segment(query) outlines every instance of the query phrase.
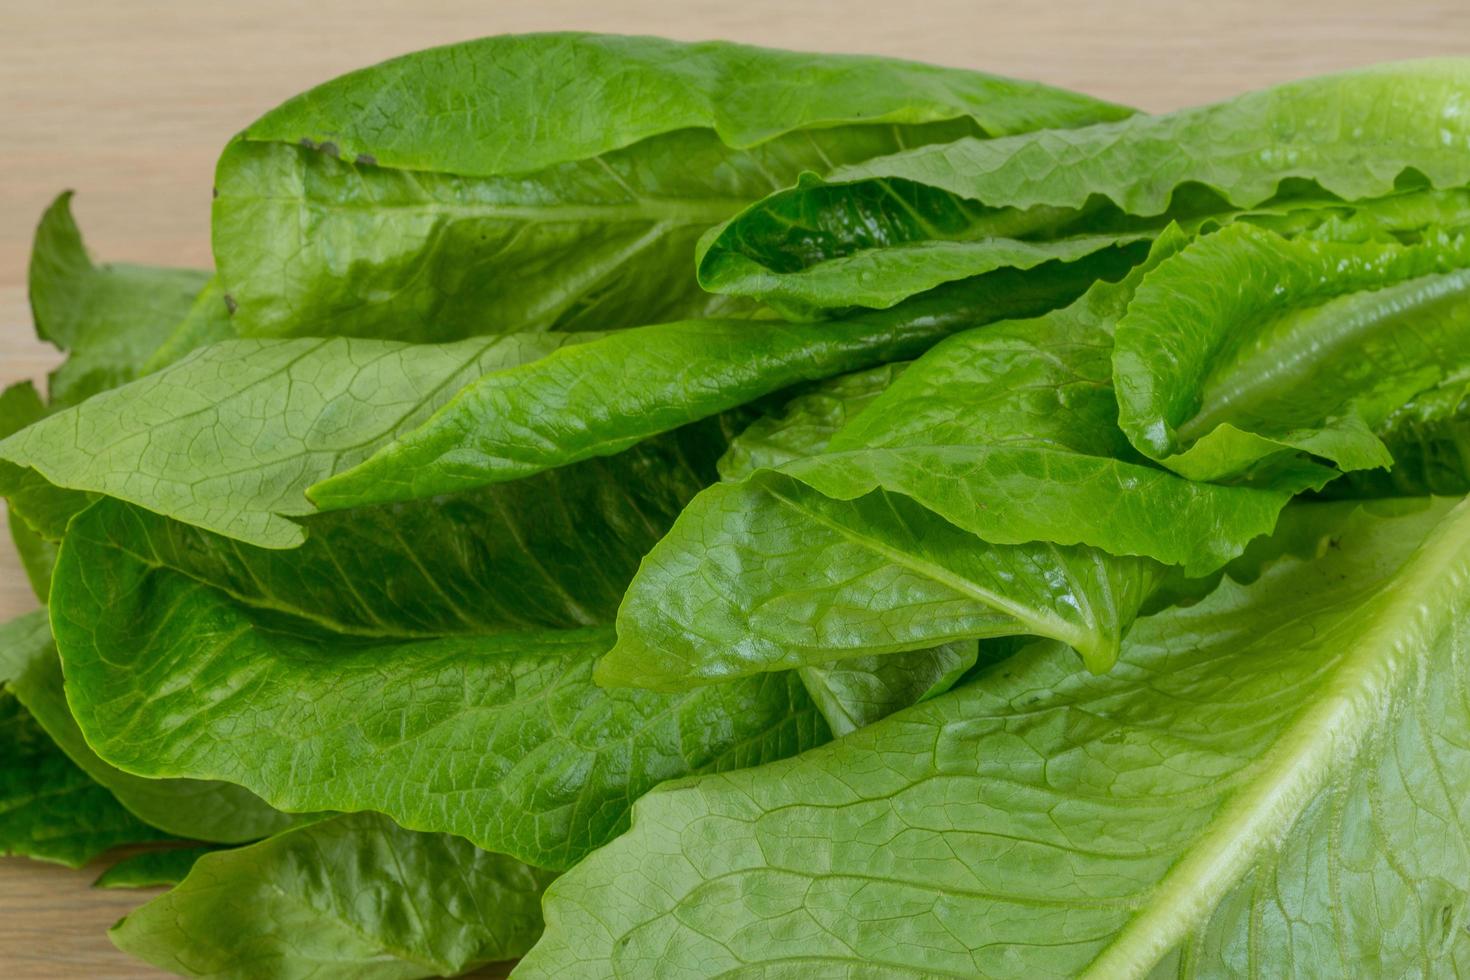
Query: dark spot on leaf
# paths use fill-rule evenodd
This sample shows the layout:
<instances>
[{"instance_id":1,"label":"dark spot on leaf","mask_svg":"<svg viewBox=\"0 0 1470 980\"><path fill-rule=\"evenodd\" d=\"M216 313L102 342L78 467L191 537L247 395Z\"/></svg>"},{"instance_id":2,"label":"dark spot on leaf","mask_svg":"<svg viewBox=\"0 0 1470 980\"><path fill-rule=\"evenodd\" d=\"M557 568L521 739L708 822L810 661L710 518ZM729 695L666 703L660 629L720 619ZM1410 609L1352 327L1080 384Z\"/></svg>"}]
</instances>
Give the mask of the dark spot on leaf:
<instances>
[{"instance_id":1,"label":"dark spot on leaf","mask_svg":"<svg viewBox=\"0 0 1470 980\"><path fill-rule=\"evenodd\" d=\"M309 137L302 137L300 143L304 148L313 150L317 148L317 144Z\"/></svg>"},{"instance_id":2,"label":"dark spot on leaf","mask_svg":"<svg viewBox=\"0 0 1470 980\"><path fill-rule=\"evenodd\" d=\"M356 158L355 162L359 165L375 166L377 162L375 157L366 153L359 153Z\"/></svg>"},{"instance_id":3,"label":"dark spot on leaf","mask_svg":"<svg viewBox=\"0 0 1470 980\"><path fill-rule=\"evenodd\" d=\"M1340 538L1336 536L1333 536L1328 538L1328 547L1335 550L1339 550L1341 546L1340 543Z\"/></svg>"},{"instance_id":4,"label":"dark spot on leaf","mask_svg":"<svg viewBox=\"0 0 1470 980\"><path fill-rule=\"evenodd\" d=\"M237 302L233 296L227 293L223 297L226 307L230 315L233 315L236 311L238 307Z\"/></svg>"},{"instance_id":5,"label":"dark spot on leaf","mask_svg":"<svg viewBox=\"0 0 1470 980\"><path fill-rule=\"evenodd\" d=\"M329 141L325 141L320 144L318 148L320 151L334 158L338 158L340 152L336 143Z\"/></svg>"},{"instance_id":6,"label":"dark spot on leaf","mask_svg":"<svg viewBox=\"0 0 1470 980\"><path fill-rule=\"evenodd\" d=\"M218 187L212 187L212 199L217 199L219 195Z\"/></svg>"}]
</instances>

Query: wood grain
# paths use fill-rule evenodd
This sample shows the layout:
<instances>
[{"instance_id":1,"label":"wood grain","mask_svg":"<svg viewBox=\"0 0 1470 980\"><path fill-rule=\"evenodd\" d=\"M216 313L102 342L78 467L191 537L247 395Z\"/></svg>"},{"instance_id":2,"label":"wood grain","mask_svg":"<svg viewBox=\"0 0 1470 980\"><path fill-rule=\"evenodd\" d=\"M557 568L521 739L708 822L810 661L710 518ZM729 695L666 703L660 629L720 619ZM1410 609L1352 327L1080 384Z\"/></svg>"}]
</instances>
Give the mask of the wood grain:
<instances>
[{"instance_id":1,"label":"wood grain","mask_svg":"<svg viewBox=\"0 0 1470 980\"><path fill-rule=\"evenodd\" d=\"M76 213L97 257L202 267L209 263L208 206L214 157L228 136L281 99L337 74L414 48L500 32L573 29L659 34L688 39L717 37L796 48L861 51L917 58L1043 80L1156 111L1214 99L1273 82L1382 60L1470 52L1470 10L1462 0L1213 0L1117 0L1107 3L1072 0L926 0L830 3L789 0L454 0L334 0L225 3L149 0L4 0L0 10L0 104L5 107L0 149L0 382L41 377L56 361L55 352L33 340L22 286L33 223L56 191L77 188ZM114 951L102 933L142 895L88 889L96 869L79 872L0 858L0 975L9 979L157 976ZM35 607L9 547L0 548L0 618Z\"/></svg>"}]
</instances>

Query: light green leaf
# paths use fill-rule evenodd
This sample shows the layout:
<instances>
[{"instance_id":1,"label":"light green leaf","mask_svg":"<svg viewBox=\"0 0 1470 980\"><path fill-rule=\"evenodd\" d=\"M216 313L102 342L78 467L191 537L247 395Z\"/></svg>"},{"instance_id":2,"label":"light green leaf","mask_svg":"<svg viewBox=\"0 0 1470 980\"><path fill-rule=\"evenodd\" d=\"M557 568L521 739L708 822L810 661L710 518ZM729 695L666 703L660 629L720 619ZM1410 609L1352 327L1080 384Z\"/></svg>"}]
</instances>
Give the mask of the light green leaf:
<instances>
[{"instance_id":1,"label":"light green leaf","mask_svg":"<svg viewBox=\"0 0 1470 980\"><path fill-rule=\"evenodd\" d=\"M994 140L961 139L835 168L821 180L811 178L755 204L705 236L700 248L699 279L706 289L774 301L793 312L889 303L954 277L1016 261L1019 256L1050 249L1075 251L1095 236L1124 238L1164 227L1170 216L1193 223L1247 209L1311 206L1383 197L1417 184L1452 190L1470 184L1470 118L1462 110L1463 91L1470 82L1470 60L1446 59L1401 63L1289 83L1217 104L1159 116L1139 116L1073 130L1046 130Z\"/></svg>"},{"instance_id":2,"label":"light green leaf","mask_svg":"<svg viewBox=\"0 0 1470 980\"><path fill-rule=\"evenodd\" d=\"M95 265L88 255L70 210L71 191L61 194L46 211L37 229L29 270L29 295L38 336L69 352L69 359L50 377L50 397L54 405L76 404L95 393L132 379L188 312L209 278L208 272L129 265Z\"/></svg>"},{"instance_id":3,"label":"light green leaf","mask_svg":"<svg viewBox=\"0 0 1470 980\"><path fill-rule=\"evenodd\" d=\"M1358 515L1343 524L1334 547L1316 561L1278 561L1248 587L1228 581L1205 601L1139 621L1115 670L1101 677L1078 672L1065 648L1042 642L992 666L966 685L792 760L669 785L639 801L631 830L553 885L546 898L547 935L518 968L517 977L705 976L742 972L761 975L1048 976L1250 975L1261 970L1344 975L1439 974L1470 911L1470 842L1460 812L1470 785L1470 755L1453 733L1470 721L1463 696L1470 551L1470 506L1441 502L1389 516Z\"/></svg>"},{"instance_id":4,"label":"light green leaf","mask_svg":"<svg viewBox=\"0 0 1470 980\"><path fill-rule=\"evenodd\" d=\"M694 321L621 330L597 341L566 349L516 369L489 374L467 387L427 422L380 450L365 463L314 486L307 492L320 507L334 509L431 495L516 478L593 456L613 453L657 433L795 384L916 355L953 331L1010 316L1028 316L1071 300L1098 276L1127 266L1115 255L1027 281L1010 272L967 282L893 309L826 324L788 324L766 321Z\"/></svg>"},{"instance_id":5,"label":"light green leaf","mask_svg":"<svg viewBox=\"0 0 1470 980\"><path fill-rule=\"evenodd\" d=\"M354 814L309 824L247 847L202 855L178 887L129 914L109 932L116 946L170 972L197 977L403 980L460 973L479 964L514 958L531 946L541 929L539 900L551 874L476 848L450 835L407 832L377 814Z\"/></svg>"},{"instance_id":6,"label":"light green leaf","mask_svg":"<svg viewBox=\"0 0 1470 980\"><path fill-rule=\"evenodd\" d=\"M419 52L338 78L293 99L256 122L228 147L217 170L213 228L215 256L244 333L279 336L321 332L432 341L519 330L611 328L735 312L742 305L701 291L688 271L699 233L808 170L820 171L932 142L1123 118L1129 110L1030 82L875 57L796 53L713 42L692 45L648 37L553 34L492 37Z\"/></svg>"},{"instance_id":7,"label":"light green leaf","mask_svg":"<svg viewBox=\"0 0 1470 980\"><path fill-rule=\"evenodd\" d=\"M1199 240L1147 275L1117 326L1114 365L1122 427L1137 448L1189 478L1205 480L1234 477L1274 457L1307 451L1348 470L1388 466L1393 457L1372 431L1413 395L1469 368L1465 350L1470 333L1470 241L1458 234L1411 245L1290 240L1239 224Z\"/></svg>"},{"instance_id":8,"label":"light green leaf","mask_svg":"<svg viewBox=\"0 0 1470 980\"><path fill-rule=\"evenodd\" d=\"M303 491L319 479L365 458L375 446L426 418L464 384L486 372L538 357L574 339L568 335L515 335L433 346L347 339L227 341L199 350L176 364L55 414L0 443L0 493L9 495L35 482L36 475L59 486L106 494L265 547L291 547L303 541L302 529L290 519L313 511Z\"/></svg>"}]
</instances>

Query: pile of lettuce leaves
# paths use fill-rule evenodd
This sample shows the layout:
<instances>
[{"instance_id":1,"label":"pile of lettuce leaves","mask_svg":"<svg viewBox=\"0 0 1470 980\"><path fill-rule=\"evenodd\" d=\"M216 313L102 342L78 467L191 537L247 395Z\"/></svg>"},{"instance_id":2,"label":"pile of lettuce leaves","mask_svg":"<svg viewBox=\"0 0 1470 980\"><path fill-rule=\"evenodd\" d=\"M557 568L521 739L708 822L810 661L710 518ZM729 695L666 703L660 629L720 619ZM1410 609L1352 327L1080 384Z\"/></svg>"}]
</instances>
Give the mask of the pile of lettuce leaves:
<instances>
[{"instance_id":1,"label":"pile of lettuce leaves","mask_svg":"<svg viewBox=\"0 0 1470 980\"><path fill-rule=\"evenodd\" d=\"M99 885L168 886L111 930L115 945L166 970L208 978L419 978L514 960L523 978L1353 976L1470 975L1470 503L1470 236L1470 60L1410 61L1291 83L1157 116L1037 84L911 62L606 35L500 36L417 53L333 80L277 107L227 143L214 176L212 271L100 263L88 253L64 193L40 219L28 280L37 333L68 354L42 391L24 382L0 396L0 484L15 545L43 608L0 628L0 851L78 866L130 844Z\"/></svg>"}]
</instances>

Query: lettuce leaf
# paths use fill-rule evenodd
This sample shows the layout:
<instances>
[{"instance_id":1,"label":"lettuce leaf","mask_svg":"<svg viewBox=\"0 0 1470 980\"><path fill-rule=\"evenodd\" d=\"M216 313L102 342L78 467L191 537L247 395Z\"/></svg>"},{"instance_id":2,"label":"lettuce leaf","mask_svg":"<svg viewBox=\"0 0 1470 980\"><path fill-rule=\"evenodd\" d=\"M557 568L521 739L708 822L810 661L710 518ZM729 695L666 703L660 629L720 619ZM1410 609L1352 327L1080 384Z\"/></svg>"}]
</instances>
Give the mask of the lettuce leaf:
<instances>
[{"instance_id":1,"label":"lettuce leaf","mask_svg":"<svg viewBox=\"0 0 1470 980\"><path fill-rule=\"evenodd\" d=\"M775 322L697 321L620 330L598 341L567 348L517 369L491 373L468 385L439 412L362 463L308 489L317 505L329 509L426 496L519 477L597 455L606 455L685 422L731 408L791 385L915 355L954 331L1011 316L1031 315L1071 300L1099 275L1126 269L1126 259L1117 253L1022 284L1011 273L978 279L900 307L832 323L797 325Z\"/></svg>"},{"instance_id":2,"label":"lettuce leaf","mask_svg":"<svg viewBox=\"0 0 1470 980\"><path fill-rule=\"evenodd\" d=\"M28 276L28 291L37 335L69 353L67 361L50 376L49 397L54 405L74 405L91 395L132 379L187 315L209 279L209 272L122 264L96 266L88 254L70 209L72 192L59 195L43 215L35 235Z\"/></svg>"},{"instance_id":3,"label":"lettuce leaf","mask_svg":"<svg viewBox=\"0 0 1470 980\"><path fill-rule=\"evenodd\" d=\"M538 357L570 341L565 334L495 337L439 346L336 338L311 340L232 340L206 347L171 366L56 413L0 443L0 491L10 496L38 476L58 486L114 496L264 547L291 547L303 540L301 528L288 518L313 511L302 491L321 477L365 457L378 442L426 417L458 388L484 372Z\"/></svg>"},{"instance_id":4,"label":"lettuce leaf","mask_svg":"<svg viewBox=\"0 0 1470 980\"><path fill-rule=\"evenodd\" d=\"M1011 265L1024 269L1038 253L1073 259L1087 250L1164 228L1171 217L1193 223L1253 209L1312 208L1385 196L1424 185L1451 190L1470 184L1470 162L1462 150L1470 130L1459 101L1470 76L1470 60L1444 59L1400 63L1292 82L1211 105L1158 116L1138 116L1074 130L1046 130L994 140L960 139L833 169L822 179L810 177L751 206L705 236L699 250L699 279L706 288L728 295L756 297L796 316L857 305L880 307L948 281Z\"/></svg>"},{"instance_id":5,"label":"lettuce leaf","mask_svg":"<svg viewBox=\"0 0 1470 980\"><path fill-rule=\"evenodd\" d=\"M935 347L833 435L824 450L713 488L696 497L645 561L624 599L618 621L619 642L598 667L601 682L672 690L766 670L808 666L841 658L895 653L958 640L1023 633L1047 636L1074 646L1093 670L1105 670L1116 656L1119 641L1167 562L1197 576L1218 568L1271 528L1293 490L1322 483L1329 471L1305 465L1289 475L1298 485L1285 490L1192 483L1142 461L1119 430L1112 388L1112 328L1138 284L1184 241L1172 232L1121 284L1099 283L1071 306L1036 319L997 324L959 333Z\"/></svg>"},{"instance_id":6,"label":"lettuce leaf","mask_svg":"<svg viewBox=\"0 0 1470 980\"><path fill-rule=\"evenodd\" d=\"M317 631L280 613L292 597L275 595L276 609L256 609L169 568L152 568L105 544L96 507L75 520L61 555L53 600L66 614L56 623L74 711L90 743L112 764L150 778L211 779L237 783L284 810L377 810L412 829L449 832L543 867L564 868L625 827L630 800L665 779L707 769L749 765L788 755L823 739L825 729L794 678L772 676L673 697L641 692L604 693L591 682L592 663L612 642L605 628L520 630L436 638L374 640Z\"/></svg>"},{"instance_id":7,"label":"lettuce leaf","mask_svg":"<svg viewBox=\"0 0 1470 980\"><path fill-rule=\"evenodd\" d=\"M218 849L207 846L183 846L148 850L127 856L112 865L97 878L92 887L107 889L149 888L176 885L184 879L200 857Z\"/></svg>"},{"instance_id":8,"label":"lettuce leaf","mask_svg":"<svg viewBox=\"0 0 1470 980\"><path fill-rule=\"evenodd\" d=\"M656 38L547 34L485 38L412 54L328 82L285 103L253 124L227 148L217 168L213 231L215 257L242 333L259 336L334 334L445 342L474 334L553 329L604 329L739 312L748 305L703 292L688 272L698 234L807 170L820 171L928 143L1123 118L1130 110L1033 83L882 58L777 51L716 42L685 44Z\"/></svg>"},{"instance_id":9,"label":"lettuce leaf","mask_svg":"<svg viewBox=\"0 0 1470 980\"><path fill-rule=\"evenodd\" d=\"M598 689L591 677L594 661L612 642L607 624L640 556L713 473L728 436L707 423L610 458L455 497L312 518L311 536L299 550L257 549L172 522L115 500L102 500L73 521L62 549L52 595L71 705L90 743L112 765L147 777L222 780L242 785L283 810L375 810L411 829L452 833L542 867L564 868L625 826L630 801L665 778L777 759L825 740L828 730L795 677L770 675L681 696Z\"/></svg>"},{"instance_id":10,"label":"lettuce leaf","mask_svg":"<svg viewBox=\"0 0 1470 980\"><path fill-rule=\"evenodd\" d=\"M411 978L458 974L479 964L515 958L532 945L541 930L540 897L552 874L476 848L450 835L407 832L380 815L363 813L336 817L297 828L251 846L201 855L180 885L126 916L109 933L117 947L159 967L188 977Z\"/></svg>"},{"instance_id":11,"label":"lettuce leaf","mask_svg":"<svg viewBox=\"0 0 1470 980\"><path fill-rule=\"evenodd\" d=\"M1305 452L1348 470L1391 466L1393 456L1372 431L1414 395L1470 369L1470 269L1470 241L1461 234L1436 234L1410 245L1284 239L1268 231L1237 225L1200 239L1147 274L1117 326L1114 370L1120 405L1119 424L1137 448L1177 472L1200 481L1238 477L1276 458Z\"/></svg>"},{"instance_id":12,"label":"lettuce leaf","mask_svg":"<svg viewBox=\"0 0 1470 980\"><path fill-rule=\"evenodd\" d=\"M151 828L185 839L223 843L240 843L259 839L300 822L298 817L277 811L241 786L213 780L143 778L120 769L101 758L80 729L68 701L60 660L47 630L44 640L32 647L28 659L9 681L8 689L61 752L94 782L104 788L132 815L149 825L150 832L137 840L155 840L161 835Z\"/></svg>"},{"instance_id":13,"label":"lettuce leaf","mask_svg":"<svg viewBox=\"0 0 1470 980\"><path fill-rule=\"evenodd\" d=\"M262 547L295 547L305 538L297 519L314 512L307 489L326 507L358 506L463 489L611 453L696 418L712 415L802 379L817 378L917 353L951 331L998 316L1035 313L1071 299L1101 271L1114 271L1125 259L1117 256L1020 288L1003 276L839 326L706 321L644 327L610 334L522 333L435 345L346 338L226 340L195 352L173 365L55 414L0 443L0 492L13 496L24 514L59 532L77 508L74 501L54 515L57 486L115 496L177 519ZM33 507L22 497L39 483L43 506ZM634 369L645 371L644 385L624 383Z\"/></svg>"},{"instance_id":14,"label":"lettuce leaf","mask_svg":"<svg viewBox=\"0 0 1470 980\"><path fill-rule=\"evenodd\" d=\"M835 736L844 734L919 701L947 691L978 659L978 643L965 640L887 656L853 657L826 664L800 667L796 672ZM833 378L792 399L778 411L760 417L735 438L717 464L723 480L735 481L757 470L823 452L834 433L882 393L907 366L903 361Z\"/></svg>"},{"instance_id":15,"label":"lettuce leaf","mask_svg":"<svg viewBox=\"0 0 1470 980\"><path fill-rule=\"evenodd\" d=\"M783 763L670 784L639 801L631 830L552 885L546 899L547 935L521 964L517 977L611 977L663 972L845 975L866 970L897 975L1141 977L1159 972L1248 973L1262 964L1304 964L1347 975L1439 970L1468 919L1470 856L1458 813L1470 780L1470 756L1452 732L1469 721L1459 685L1470 574L1470 509L1444 501L1342 515L1332 546L1317 560L1272 562L1248 587L1228 580L1204 601L1139 621L1114 671L1101 677L1078 672L1060 644L1038 643L986 669L962 687Z\"/></svg>"},{"instance_id":16,"label":"lettuce leaf","mask_svg":"<svg viewBox=\"0 0 1470 980\"><path fill-rule=\"evenodd\" d=\"M165 835L141 822L61 751L16 696L10 687L32 658L49 648L50 637L45 611L36 611L0 625L0 742L6 749L0 757L0 855L16 855L78 867L116 846L162 839Z\"/></svg>"}]
</instances>

